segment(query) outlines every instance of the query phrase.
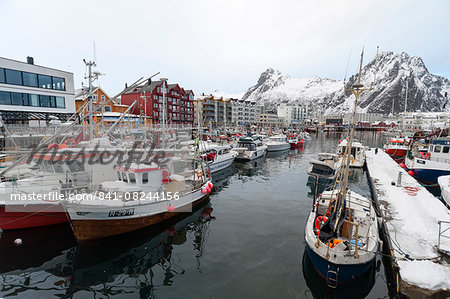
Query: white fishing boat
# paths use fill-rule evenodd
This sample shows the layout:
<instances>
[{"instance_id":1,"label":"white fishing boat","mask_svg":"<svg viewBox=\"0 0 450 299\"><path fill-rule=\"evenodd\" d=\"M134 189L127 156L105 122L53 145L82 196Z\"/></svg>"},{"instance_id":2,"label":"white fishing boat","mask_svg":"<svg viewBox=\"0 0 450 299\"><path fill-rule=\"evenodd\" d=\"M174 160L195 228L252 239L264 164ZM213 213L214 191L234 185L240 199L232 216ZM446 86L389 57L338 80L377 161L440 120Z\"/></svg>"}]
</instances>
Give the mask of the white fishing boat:
<instances>
[{"instance_id":1,"label":"white fishing boat","mask_svg":"<svg viewBox=\"0 0 450 299\"><path fill-rule=\"evenodd\" d=\"M365 154L365 146L364 146L359 142L355 140L353 140L351 144L350 157L350 167L361 168L364 166L366 157ZM346 150L348 142L347 139L342 139L338 145L337 150L337 154L342 158Z\"/></svg>"},{"instance_id":2,"label":"white fishing boat","mask_svg":"<svg viewBox=\"0 0 450 299\"><path fill-rule=\"evenodd\" d=\"M290 145L288 141L287 142L287 137L284 135L277 135L269 137L265 144L267 147L267 151L270 152L277 151L281 151L290 149Z\"/></svg>"},{"instance_id":3,"label":"white fishing boat","mask_svg":"<svg viewBox=\"0 0 450 299\"><path fill-rule=\"evenodd\" d=\"M370 199L360 195L348 189L348 183L350 167L353 136L358 96L365 90L360 82L362 63L362 55L359 76L351 90L355 97L355 101L349 137L342 155L343 165L340 169L333 190L322 192L314 201L305 226L305 232L306 250L315 268L326 281L329 287L337 287L338 284L352 281L367 272L373 264L378 250L379 242L377 216Z\"/></svg>"},{"instance_id":4,"label":"white fishing boat","mask_svg":"<svg viewBox=\"0 0 450 299\"><path fill-rule=\"evenodd\" d=\"M253 160L261 157L265 155L267 151L267 146L263 144L259 138L255 137L243 137L238 140L237 147L232 150L237 151L236 161L240 161L244 162Z\"/></svg>"},{"instance_id":5,"label":"white fishing boat","mask_svg":"<svg viewBox=\"0 0 450 299\"><path fill-rule=\"evenodd\" d=\"M174 150L167 156L162 156L168 150L162 149L156 154L158 163L145 161L133 163L129 165L123 164L116 166L117 180L102 183L99 190L86 195L79 200L68 201L64 202L72 229L78 242L103 238L132 231L162 222L176 215L180 212L188 212L196 205L205 200L212 187L207 166L199 157L186 162L187 168L173 167L173 161L180 162L173 156Z\"/></svg>"},{"instance_id":6,"label":"white fishing boat","mask_svg":"<svg viewBox=\"0 0 450 299\"><path fill-rule=\"evenodd\" d=\"M339 169L340 161L339 156L335 154L329 153L318 153L318 160L309 160L310 165L307 172L311 176L316 177L319 179L327 180L331 180L335 179Z\"/></svg>"},{"instance_id":7,"label":"white fishing boat","mask_svg":"<svg viewBox=\"0 0 450 299\"><path fill-rule=\"evenodd\" d=\"M211 172L214 173L224 169L230 167L235 158L239 155L237 152L231 149L230 145L221 145L213 143L206 142L202 142L200 146L202 157L207 163Z\"/></svg>"}]
</instances>

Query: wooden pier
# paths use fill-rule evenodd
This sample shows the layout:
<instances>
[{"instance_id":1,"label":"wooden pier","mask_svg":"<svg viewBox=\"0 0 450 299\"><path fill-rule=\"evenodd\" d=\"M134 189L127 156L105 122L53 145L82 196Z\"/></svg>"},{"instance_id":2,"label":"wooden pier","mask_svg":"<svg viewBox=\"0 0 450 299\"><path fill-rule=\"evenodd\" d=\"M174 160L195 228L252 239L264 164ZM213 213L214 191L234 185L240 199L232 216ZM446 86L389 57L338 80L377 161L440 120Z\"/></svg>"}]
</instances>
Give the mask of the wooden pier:
<instances>
[{"instance_id":1,"label":"wooden pier","mask_svg":"<svg viewBox=\"0 0 450 299\"><path fill-rule=\"evenodd\" d=\"M390 255L394 281L396 285L397 292L411 298L444 298L450 295L450 257L444 253L450 246L449 230L439 238L440 227L438 222L444 223L450 221L450 212L440 200L436 198L387 155L381 149L371 149L366 152L367 169L373 192L374 199L382 218L381 229L385 236L385 247ZM440 242L440 248L445 250L438 250L438 242Z\"/></svg>"}]
</instances>

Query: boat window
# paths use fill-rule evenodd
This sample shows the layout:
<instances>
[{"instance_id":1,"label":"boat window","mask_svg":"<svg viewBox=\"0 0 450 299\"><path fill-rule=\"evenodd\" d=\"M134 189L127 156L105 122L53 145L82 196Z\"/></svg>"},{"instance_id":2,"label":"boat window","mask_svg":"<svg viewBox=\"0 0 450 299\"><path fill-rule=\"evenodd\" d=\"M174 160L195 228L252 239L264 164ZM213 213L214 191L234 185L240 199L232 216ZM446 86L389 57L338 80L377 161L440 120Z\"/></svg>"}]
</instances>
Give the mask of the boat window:
<instances>
[{"instance_id":1,"label":"boat window","mask_svg":"<svg viewBox=\"0 0 450 299\"><path fill-rule=\"evenodd\" d=\"M117 176L119 181L122 179L121 174L118 170L117 172Z\"/></svg>"},{"instance_id":2,"label":"boat window","mask_svg":"<svg viewBox=\"0 0 450 299\"><path fill-rule=\"evenodd\" d=\"M223 152L223 154L228 154L229 153L229 149L224 149Z\"/></svg>"},{"instance_id":3,"label":"boat window","mask_svg":"<svg viewBox=\"0 0 450 299\"><path fill-rule=\"evenodd\" d=\"M255 144L251 144L250 146L250 150L255 150L256 148Z\"/></svg>"},{"instance_id":4,"label":"boat window","mask_svg":"<svg viewBox=\"0 0 450 299\"><path fill-rule=\"evenodd\" d=\"M443 153L449 153L449 151L450 147L448 146L444 146L443 149Z\"/></svg>"},{"instance_id":5,"label":"boat window","mask_svg":"<svg viewBox=\"0 0 450 299\"><path fill-rule=\"evenodd\" d=\"M134 173L129 173L129 179L130 183L136 184L134 183L136 183L136 178Z\"/></svg>"},{"instance_id":6,"label":"boat window","mask_svg":"<svg viewBox=\"0 0 450 299\"><path fill-rule=\"evenodd\" d=\"M142 182L143 184L147 184L148 182L148 174L149 173L146 172L142 173Z\"/></svg>"},{"instance_id":7,"label":"boat window","mask_svg":"<svg viewBox=\"0 0 450 299\"><path fill-rule=\"evenodd\" d=\"M441 146L440 145L436 145L434 148L434 152L436 153L440 153L441 149Z\"/></svg>"},{"instance_id":8,"label":"boat window","mask_svg":"<svg viewBox=\"0 0 450 299\"><path fill-rule=\"evenodd\" d=\"M434 151L433 150L433 147L435 146L431 145L430 146L430 152Z\"/></svg>"},{"instance_id":9,"label":"boat window","mask_svg":"<svg viewBox=\"0 0 450 299\"><path fill-rule=\"evenodd\" d=\"M128 182L128 179L126 173L122 173L122 177L124 182Z\"/></svg>"}]
</instances>

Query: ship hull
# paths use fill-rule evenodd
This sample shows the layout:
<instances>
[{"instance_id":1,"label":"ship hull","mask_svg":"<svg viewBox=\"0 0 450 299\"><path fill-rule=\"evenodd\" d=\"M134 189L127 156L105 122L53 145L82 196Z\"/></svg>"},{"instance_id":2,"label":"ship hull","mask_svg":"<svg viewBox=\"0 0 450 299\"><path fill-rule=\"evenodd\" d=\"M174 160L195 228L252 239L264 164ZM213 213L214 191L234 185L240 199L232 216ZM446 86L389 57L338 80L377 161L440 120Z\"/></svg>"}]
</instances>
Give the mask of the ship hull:
<instances>
[{"instance_id":1,"label":"ship hull","mask_svg":"<svg viewBox=\"0 0 450 299\"><path fill-rule=\"evenodd\" d=\"M26 207L22 205L18 206L8 205L8 208L4 205L0 206L0 228L3 230L10 230L32 228L58 224L68 222L66 214L61 205L49 204L41 204Z\"/></svg>"},{"instance_id":2,"label":"ship hull","mask_svg":"<svg viewBox=\"0 0 450 299\"><path fill-rule=\"evenodd\" d=\"M68 211L70 219L70 224L78 242L84 242L113 236L122 234L158 224L178 215L183 212L183 208L186 208L190 204L192 208L203 202L208 198L208 194L202 194L198 191L191 195L195 198L182 206L175 205L176 209L172 212L167 211L166 207L164 212L159 212L141 216L139 214L139 208L144 212L148 205L127 206L128 208L133 207L137 210L137 214L129 217L124 217L119 219L104 217L96 217L94 212L94 217L89 217L89 210L93 210L88 207L76 210L69 207ZM114 210L114 208L107 208L103 211ZM87 213L85 218L83 220L83 213Z\"/></svg>"},{"instance_id":3,"label":"ship hull","mask_svg":"<svg viewBox=\"0 0 450 299\"><path fill-rule=\"evenodd\" d=\"M315 269L319 274L322 278L326 280L327 274L330 270L338 272L338 284L348 283L361 276L367 272L374 263L374 259L366 263L361 264L345 265L338 265L328 261L324 259L317 254L306 245L307 253L310 258Z\"/></svg>"}]
</instances>

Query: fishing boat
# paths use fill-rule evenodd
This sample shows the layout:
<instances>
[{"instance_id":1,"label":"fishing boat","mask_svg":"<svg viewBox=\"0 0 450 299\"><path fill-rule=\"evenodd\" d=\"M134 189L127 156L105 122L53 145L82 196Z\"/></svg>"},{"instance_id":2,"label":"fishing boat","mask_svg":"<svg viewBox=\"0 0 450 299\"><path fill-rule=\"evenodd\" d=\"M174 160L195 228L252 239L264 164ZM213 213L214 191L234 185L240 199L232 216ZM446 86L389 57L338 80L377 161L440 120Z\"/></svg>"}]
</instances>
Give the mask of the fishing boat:
<instances>
[{"instance_id":1,"label":"fishing boat","mask_svg":"<svg viewBox=\"0 0 450 299\"><path fill-rule=\"evenodd\" d=\"M355 140L353 140L351 144L350 155L350 167L361 168L364 166L366 157L365 154L365 146L364 146L359 142ZM348 139L344 139L339 142L337 149L337 153L342 159L346 151L348 143Z\"/></svg>"},{"instance_id":2,"label":"fishing boat","mask_svg":"<svg viewBox=\"0 0 450 299\"><path fill-rule=\"evenodd\" d=\"M167 157L163 155L170 149L161 149L157 151L153 150L158 160L132 162L130 165L124 164L118 164L115 170L117 177L117 181L108 181L101 184L98 192L89 194L81 200L65 201L64 203L70 222L71 227L78 242L82 242L104 238L129 232L160 223L173 217L182 212L189 212L195 206L206 200L213 186L211 182L207 164L198 156L192 161L186 161L185 165L191 165L191 168L174 167L174 162L178 163L180 158L187 155L182 153L177 157L173 157L174 151Z\"/></svg>"},{"instance_id":3,"label":"fishing boat","mask_svg":"<svg viewBox=\"0 0 450 299\"><path fill-rule=\"evenodd\" d=\"M290 145L290 149L297 149L302 147L303 145L304 140L303 139L298 136L300 135L294 134L289 134L287 137L288 141Z\"/></svg>"},{"instance_id":4,"label":"fishing boat","mask_svg":"<svg viewBox=\"0 0 450 299\"><path fill-rule=\"evenodd\" d=\"M338 172L339 167L340 163L339 156L335 154L329 153L318 153L318 160L309 160L310 165L307 172L309 176L316 177L319 179L326 180L331 180L335 179Z\"/></svg>"},{"instance_id":5,"label":"fishing boat","mask_svg":"<svg viewBox=\"0 0 450 299\"><path fill-rule=\"evenodd\" d=\"M98 184L103 181L113 179L112 172L115 158L110 157L117 148L112 148L108 140L109 147L103 148L92 146L99 144L99 140L95 139L87 143L79 143L80 147L64 147L46 150L32 154L29 163L19 164L29 168L30 172L26 178L8 179L0 183L0 229L5 230L21 229L45 226L68 222L66 214L62 206L61 201L76 194L88 192L93 184ZM107 158L112 163L91 163L100 157Z\"/></svg>"},{"instance_id":6,"label":"fishing boat","mask_svg":"<svg viewBox=\"0 0 450 299\"><path fill-rule=\"evenodd\" d=\"M400 163L404 162L405 156L407 155L408 151L408 140L404 138L389 138L388 140L383 147L383 151L387 153L392 159L398 163Z\"/></svg>"},{"instance_id":7,"label":"fishing boat","mask_svg":"<svg viewBox=\"0 0 450 299\"><path fill-rule=\"evenodd\" d=\"M265 144L266 144L268 152L281 151L290 149L291 146L287 140L287 137L284 135L277 135L269 137Z\"/></svg>"},{"instance_id":8,"label":"fishing boat","mask_svg":"<svg viewBox=\"0 0 450 299\"><path fill-rule=\"evenodd\" d=\"M237 152L231 149L230 145L221 145L213 143L201 142L201 149L202 157L207 163L209 167L211 173L215 173L231 166L232 163L238 154Z\"/></svg>"},{"instance_id":9,"label":"fishing boat","mask_svg":"<svg viewBox=\"0 0 450 299\"><path fill-rule=\"evenodd\" d=\"M405 166L408 170L408 173L420 181L426 184L434 187L438 187L438 177L448 175L450 175L450 137L441 137L430 141L427 152L418 152L416 156L405 159Z\"/></svg>"},{"instance_id":10,"label":"fishing boat","mask_svg":"<svg viewBox=\"0 0 450 299\"><path fill-rule=\"evenodd\" d=\"M243 137L238 140L237 147L232 149L238 153L238 154L234 160L244 162L253 160L262 157L266 154L267 150L267 146L263 144L263 143L258 137L255 136L251 137Z\"/></svg>"},{"instance_id":11,"label":"fishing boat","mask_svg":"<svg viewBox=\"0 0 450 299\"><path fill-rule=\"evenodd\" d=\"M333 190L325 191L315 198L305 226L305 232L306 250L316 271L325 279L328 286L334 288L340 284L352 281L367 272L374 263L379 244L378 226L376 214L370 199L348 189L348 185L355 118L358 97L365 90L360 82L363 54L361 60L359 75L356 82L350 90L355 96L355 101L350 132L342 157L343 165L340 169Z\"/></svg>"}]
</instances>

